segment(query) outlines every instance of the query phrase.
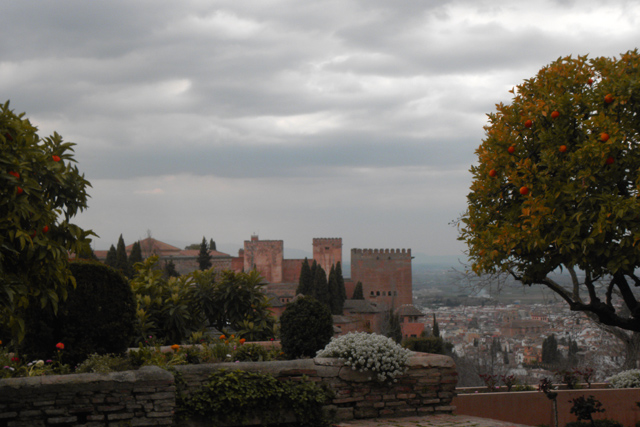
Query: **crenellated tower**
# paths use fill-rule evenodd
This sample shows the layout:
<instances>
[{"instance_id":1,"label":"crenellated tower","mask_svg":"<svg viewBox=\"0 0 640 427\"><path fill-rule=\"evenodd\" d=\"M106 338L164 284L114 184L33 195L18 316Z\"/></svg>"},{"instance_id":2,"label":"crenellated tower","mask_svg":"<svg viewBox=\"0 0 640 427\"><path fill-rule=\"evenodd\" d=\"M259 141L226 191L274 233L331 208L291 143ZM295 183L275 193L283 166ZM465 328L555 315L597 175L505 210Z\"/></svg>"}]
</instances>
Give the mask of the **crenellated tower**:
<instances>
[{"instance_id":1,"label":"crenellated tower","mask_svg":"<svg viewBox=\"0 0 640 427\"><path fill-rule=\"evenodd\" d=\"M244 241L244 261L243 265L244 271L249 271L255 268L262 276L267 281L273 283L278 283L282 282L283 276L283 240L260 240L258 235L252 235L250 241Z\"/></svg>"},{"instance_id":2,"label":"crenellated tower","mask_svg":"<svg viewBox=\"0 0 640 427\"><path fill-rule=\"evenodd\" d=\"M412 288L411 249L351 249L351 278L354 283L362 282L364 298L369 301L374 302L380 307L396 309L405 304L412 304Z\"/></svg>"},{"instance_id":3,"label":"crenellated tower","mask_svg":"<svg viewBox=\"0 0 640 427\"><path fill-rule=\"evenodd\" d=\"M331 267L339 262L342 263L342 238L313 238L313 260L324 269L327 275L329 274Z\"/></svg>"}]
</instances>

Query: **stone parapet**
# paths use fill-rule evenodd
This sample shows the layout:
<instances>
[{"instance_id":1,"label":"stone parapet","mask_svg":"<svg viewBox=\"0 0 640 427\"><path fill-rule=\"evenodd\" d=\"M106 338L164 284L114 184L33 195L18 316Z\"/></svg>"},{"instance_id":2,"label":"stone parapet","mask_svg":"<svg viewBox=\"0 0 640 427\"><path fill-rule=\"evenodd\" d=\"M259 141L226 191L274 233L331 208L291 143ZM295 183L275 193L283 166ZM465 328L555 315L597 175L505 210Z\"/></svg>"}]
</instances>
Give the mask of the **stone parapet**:
<instances>
[{"instance_id":1,"label":"stone parapet","mask_svg":"<svg viewBox=\"0 0 640 427\"><path fill-rule=\"evenodd\" d=\"M450 413L455 409L451 403L454 396L457 377L454 361L447 356L413 353L410 358L408 372L391 383L380 383L371 380L371 373L354 371L339 359L321 358L285 361L225 363L174 366L175 372L182 380L177 383L172 373L154 366L144 367L139 370L104 374L78 374L5 379L0 380L0 426L12 427L27 426L83 426L87 427L117 425L144 426L173 425L177 393L192 393L206 383L210 374L219 369L240 370L268 373L282 380L300 380L304 377L325 384L334 392L334 396L325 409L335 414L337 420L392 417L441 413Z\"/></svg>"}]
</instances>

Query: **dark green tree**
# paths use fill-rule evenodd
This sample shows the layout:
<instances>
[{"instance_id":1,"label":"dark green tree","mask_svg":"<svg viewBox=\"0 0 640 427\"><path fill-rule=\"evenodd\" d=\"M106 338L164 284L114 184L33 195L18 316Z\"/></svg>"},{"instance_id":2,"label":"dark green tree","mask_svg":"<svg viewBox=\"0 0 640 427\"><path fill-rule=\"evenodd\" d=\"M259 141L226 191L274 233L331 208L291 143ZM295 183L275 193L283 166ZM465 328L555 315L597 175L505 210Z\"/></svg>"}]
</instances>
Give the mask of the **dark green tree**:
<instances>
[{"instance_id":1,"label":"dark green tree","mask_svg":"<svg viewBox=\"0 0 640 427\"><path fill-rule=\"evenodd\" d=\"M320 265L316 265L315 273L312 284L313 284L314 294L315 298L320 302L325 305L330 309L331 308L330 297L331 297L327 278L326 273Z\"/></svg>"},{"instance_id":2,"label":"dark green tree","mask_svg":"<svg viewBox=\"0 0 640 427\"><path fill-rule=\"evenodd\" d=\"M435 312L433 315L433 324L432 333L434 337L440 337L440 334L438 322L437 323Z\"/></svg>"},{"instance_id":3,"label":"dark green tree","mask_svg":"<svg viewBox=\"0 0 640 427\"><path fill-rule=\"evenodd\" d=\"M321 303L311 296L303 296L288 304L280 319L281 329L281 341L282 349L289 358L314 357L316 353L327 345L333 335L333 322L331 314L327 306Z\"/></svg>"},{"instance_id":4,"label":"dark green tree","mask_svg":"<svg viewBox=\"0 0 640 427\"><path fill-rule=\"evenodd\" d=\"M116 249L116 264L115 268L120 271L127 277L131 277L133 272L129 263L124 240L122 234L121 234L118 241Z\"/></svg>"},{"instance_id":5,"label":"dark green tree","mask_svg":"<svg viewBox=\"0 0 640 427\"><path fill-rule=\"evenodd\" d=\"M37 130L23 114L16 114L10 110L8 101L0 107L0 319L0 323L9 329L16 342L20 341L25 333L22 311L29 302L57 309L58 302L66 298L68 287L73 284L68 266L69 253L79 254L90 242L91 231L86 231L70 222L76 214L87 208L87 190L90 185L74 164L73 143L65 143L60 135L54 132L52 136L42 138L37 134Z\"/></svg>"},{"instance_id":6,"label":"dark green tree","mask_svg":"<svg viewBox=\"0 0 640 427\"><path fill-rule=\"evenodd\" d=\"M177 270L175 264L172 259L167 261L165 261L164 268L164 274L165 278L174 277L179 277L180 275Z\"/></svg>"},{"instance_id":7,"label":"dark green tree","mask_svg":"<svg viewBox=\"0 0 640 427\"><path fill-rule=\"evenodd\" d=\"M356 284L352 298L352 299L357 300L364 300L363 287L363 286L362 282L358 281Z\"/></svg>"},{"instance_id":8,"label":"dark green tree","mask_svg":"<svg viewBox=\"0 0 640 427\"><path fill-rule=\"evenodd\" d=\"M200 270L209 270L212 266L211 257L204 235L199 248L199 253L197 259L198 264Z\"/></svg>"},{"instance_id":9,"label":"dark green tree","mask_svg":"<svg viewBox=\"0 0 640 427\"><path fill-rule=\"evenodd\" d=\"M558 344L555 336L556 335L552 334L545 339L542 344L542 363L547 366L553 367L559 365L561 361L561 354L558 348Z\"/></svg>"},{"instance_id":10,"label":"dark green tree","mask_svg":"<svg viewBox=\"0 0 640 427\"><path fill-rule=\"evenodd\" d=\"M210 239L209 244L209 250L216 251L217 249L216 250L216 245L215 241L212 240L214 239Z\"/></svg>"},{"instance_id":11,"label":"dark green tree","mask_svg":"<svg viewBox=\"0 0 640 427\"><path fill-rule=\"evenodd\" d=\"M143 260L141 246L139 241L138 241L133 244L130 255L129 256L129 262L131 269L131 271L133 271L133 267L136 263L144 261Z\"/></svg>"},{"instance_id":12,"label":"dark green tree","mask_svg":"<svg viewBox=\"0 0 640 427\"><path fill-rule=\"evenodd\" d=\"M310 295L312 291L311 287L312 283L311 268L309 264L308 259L305 257L304 261L302 262L298 286L295 294Z\"/></svg>"},{"instance_id":13,"label":"dark green tree","mask_svg":"<svg viewBox=\"0 0 640 427\"><path fill-rule=\"evenodd\" d=\"M344 301L342 292L340 289L339 281L337 275L337 269L332 265L330 272L328 282L329 295L330 309L333 315L342 315L343 311Z\"/></svg>"},{"instance_id":14,"label":"dark green tree","mask_svg":"<svg viewBox=\"0 0 640 427\"><path fill-rule=\"evenodd\" d=\"M111 245L109 250L107 253L105 264L113 268L116 268L117 264L117 253L116 249L114 245Z\"/></svg>"},{"instance_id":15,"label":"dark green tree","mask_svg":"<svg viewBox=\"0 0 640 427\"><path fill-rule=\"evenodd\" d=\"M336 281L337 282L336 286L338 291L339 299L338 308L339 314L342 314L344 305L344 302L347 298L345 284L343 275L342 271L341 262L337 262L335 269Z\"/></svg>"},{"instance_id":16,"label":"dark green tree","mask_svg":"<svg viewBox=\"0 0 640 427\"><path fill-rule=\"evenodd\" d=\"M399 315L393 312L393 310L389 310L387 314L387 329L384 335L392 339L397 343L402 343L402 333Z\"/></svg>"}]
</instances>

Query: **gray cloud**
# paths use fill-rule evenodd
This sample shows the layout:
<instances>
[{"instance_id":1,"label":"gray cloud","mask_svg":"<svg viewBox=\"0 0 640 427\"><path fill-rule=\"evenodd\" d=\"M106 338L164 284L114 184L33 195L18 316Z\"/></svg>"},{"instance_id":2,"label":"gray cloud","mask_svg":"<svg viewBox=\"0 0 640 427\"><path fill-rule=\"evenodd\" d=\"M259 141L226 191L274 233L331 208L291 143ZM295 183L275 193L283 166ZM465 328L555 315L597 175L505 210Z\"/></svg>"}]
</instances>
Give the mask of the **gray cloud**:
<instances>
[{"instance_id":1,"label":"gray cloud","mask_svg":"<svg viewBox=\"0 0 640 427\"><path fill-rule=\"evenodd\" d=\"M487 112L511 97L507 90L559 56L584 54L613 56L635 47L640 34L636 20L640 7L632 2L559 1L507 2L458 0L442 2L362 0L305 2L291 0L217 1L188 0L179 3L161 0L93 2L61 0L54 2L6 2L0 15L0 90L18 112L24 111L45 136L56 131L75 143L79 167L94 184L90 209L78 218L82 226L99 231L98 248L107 248L122 233L131 241L144 236L147 229L168 242L199 241L203 233L220 241L240 243L256 230L267 238L284 239L285 246L308 250L312 237L343 236L346 247L409 247L427 254L456 254L463 250L450 223L464 210L475 149L481 142Z\"/></svg>"}]
</instances>

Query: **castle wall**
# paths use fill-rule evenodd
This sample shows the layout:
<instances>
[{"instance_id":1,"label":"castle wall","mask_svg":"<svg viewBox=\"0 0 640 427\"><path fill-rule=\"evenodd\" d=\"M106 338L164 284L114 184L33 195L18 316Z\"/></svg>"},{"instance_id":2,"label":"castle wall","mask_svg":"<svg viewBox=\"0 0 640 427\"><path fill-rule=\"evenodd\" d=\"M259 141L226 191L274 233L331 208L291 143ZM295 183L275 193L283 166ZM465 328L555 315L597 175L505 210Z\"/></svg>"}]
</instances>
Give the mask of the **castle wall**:
<instances>
[{"instance_id":1,"label":"castle wall","mask_svg":"<svg viewBox=\"0 0 640 427\"><path fill-rule=\"evenodd\" d=\"M356 284L359 280L363 285L364 299L370 301L381 307L396 309L404 304L412 304L412 288L411 249L351 249L351 280Z\"/></svg>"},{"instance_id":2,"label":"castle wall","mask_svg":"<svg viewBox=\"0 0 640 427\"><path fill-rule=\"evenodd\" d=\"M302 263L304 262L304 259L283 259L283 283L298 283L300 275Z\"/></svg>"},{"instance_id":3,"label":"castle wall","mask_svg":"<svg viewBox=\"0 0 640 427\"><path fill-rule=\"evenodd\" d=\"M274 283L281 283L283 280L283 240L259 240L258 236L252 236L251 241L244 241L244 271L249 272L255 267L256 269L266 281Z\"/></svg>"},{"instance_id":4,"label":"castle wall","mask_svg":"<svg viewBox=\"0 0 640 427\"><path fill-rule=\"evenodd\" d=\"M324 269L327 275L328 276L332 266L339 262L342 263L342 238L313 238L313 260Z\"/></svg>"}]
</instances>

